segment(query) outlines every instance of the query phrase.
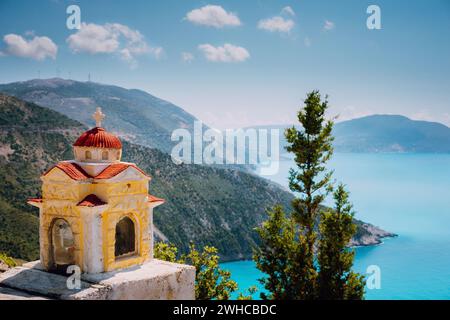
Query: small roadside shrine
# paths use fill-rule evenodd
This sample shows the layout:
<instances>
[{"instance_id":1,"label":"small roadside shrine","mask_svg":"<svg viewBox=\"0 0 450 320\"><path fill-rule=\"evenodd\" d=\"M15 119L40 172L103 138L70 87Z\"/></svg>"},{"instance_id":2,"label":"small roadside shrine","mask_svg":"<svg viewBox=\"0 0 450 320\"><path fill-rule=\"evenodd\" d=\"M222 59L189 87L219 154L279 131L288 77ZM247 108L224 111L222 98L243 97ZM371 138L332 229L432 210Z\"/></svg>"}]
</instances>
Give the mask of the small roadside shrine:
<instances>
[{"instance_id":1,"label":"small roadside shrine","mask_svg":"<svg viewBox=\"0 0 450 320\"><path fill-rule=\"evenodd\" d=\"M73 144L74 160L60 161L41 176L42 184L42 198L29 199L28 203L39 208L40 259L9 270L0 275L0 298L26 299L30 298L115 300L113 299L194 299L195 267L153 259L153 209L165 201L148 193L151 178L134 163L122 162L122 144L118 137L102 128L102 120L106 117L98 107L93 116L97 126L83 133Z\"/></svg>"}]
</instances>

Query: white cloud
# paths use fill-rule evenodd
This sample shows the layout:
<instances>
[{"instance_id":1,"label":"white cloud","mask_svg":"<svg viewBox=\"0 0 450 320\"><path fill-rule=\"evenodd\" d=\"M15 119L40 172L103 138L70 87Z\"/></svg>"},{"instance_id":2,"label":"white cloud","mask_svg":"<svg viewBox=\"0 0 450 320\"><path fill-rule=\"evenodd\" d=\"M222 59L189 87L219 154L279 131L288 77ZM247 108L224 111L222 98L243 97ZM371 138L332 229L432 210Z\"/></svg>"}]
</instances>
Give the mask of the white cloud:
<instances>
[{"instance_id":1,"label":"white cloud","mask_svg":"<svg viewBox=\"0 0 450 320\"><path fill-rule=\"evenodd\" d=\"M291 8L293 7L287 6L283 8L281 12L282 14L286 14L291 16L295 16L296 15L294 10Z\"/></svg>"},{"instance_id":2,"label":"white cloud","mask_svg":"<svg viewBox=\"0 0 450 320\"><path fill-rule=\"evenodd\" d=\"M189 63L193 61L195 59L193 54L189 52L182 52L181 57L183 62L185 62Z\"/></svg>"},{"instance_id":3,"label":"white cloud","mask_svg":"<svg viewBox=\"0 0 450 320\"><path fill-rule=\"evenodd\" d=\"M284 18L280 16L276 16L271 18L260 20L258 24L258 28L272 32L281 32L285 33L289 32L293 28L295 24L293 20L289 19L284 19Z\"/></svg>"},{"instance_id":4,"label":"white cloud","mask_svg":"<svg viewBox=\"0 0 450 320\"><path fill-rule=\"evenodd\" d=\"M248 59L250 56L249 52L243 47L235 46L231 44L225 44L222 46L215 47L210 44L203 44L198 46L198 49L204 53L206 59L210 61L217 62L242 62Z\"/></svg>"},{"instance_id":5,"label":"white cloud","mask_svg":"<svg viewBox=\"0 0 450 320\"><path fill-rule=\"evenodd\" d=\"M3 55L9 55L21 57L26 58L31 58L37 60L44 60L48 57L54 59L56 59L58 48L56 44L49 38L45 36L39 37L40 36L35 36L30 40L25 39L21 36L16 34L7 34L2 38L6 45L6 49L4 50Z\"/></svg>"},{"instance_id":6,"label":"white cloud","mask_svg":"<svg viewBox=\"0 0 450 320\"><path fill-rule=\"evenodd\" d=\"M86 52L91 54L104 53L111 53L116 51L119 46L119 32L113 31L110 24L104 25L104 26L91 23L88 24L82 23L81 29L68 37L66 41L68 42L70 48L75 52Z\"/></svg>"},{"instance_id":7,"label":"white cloud","mask_svg":"<svg viewBox=\"0 0 450 320\"><path fill-rule=\"evenodd\" d=\"M85 52L90 54L115 53L123 60L129 62L133 68L137 65L136 57L145 54L150 54L159 59L163 53L162 47L152 47L147 44L143 35L138 30L134 30L125 25L114 23L108 23L103 25L99 25L92 23L82 23L80 30L69 36L66 40L72 51L76 53Z\"/></svg>"},{"instance_id":8,"label":"white cloud","mask_svg":"<svg viewBox=\"0 0 450 320\"><path fill-rule=\"evenodd\" d=\"M331 21L327 20L325 20L324 27L323 26L324 30L329 31L334 29L335 27L335 23Z\"/></svg>"},{"instance_id":9,"label":"white cloud","mask_svg":"<svg viewBox=\"0 0 450 320\"><path fill-rule=\"evenodd\" d=\"M187 13L185 19L195 24L209 26L217 28L222 28L226 26L240 26L241 22L237 15L233 13L225 11L221 6L213 5L207 5L199 9L195 9Z\"/></svg>"}]
</instances>

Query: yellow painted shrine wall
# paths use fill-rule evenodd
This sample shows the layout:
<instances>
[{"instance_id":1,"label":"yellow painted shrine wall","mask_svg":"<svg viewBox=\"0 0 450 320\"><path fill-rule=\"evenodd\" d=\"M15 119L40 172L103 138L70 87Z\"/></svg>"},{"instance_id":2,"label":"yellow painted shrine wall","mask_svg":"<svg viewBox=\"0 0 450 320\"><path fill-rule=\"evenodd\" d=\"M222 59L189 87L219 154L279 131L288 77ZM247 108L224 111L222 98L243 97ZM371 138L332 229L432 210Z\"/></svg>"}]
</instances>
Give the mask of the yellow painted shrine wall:
<instances>
[{"instance_id":1,"label":"yellow painted shrine wall","mask_svg":"<svg viewBox=\"0 0 450 320\"><path fill-rule=\"evenodd\" d=\"M75 263L82 268L83 264L83 224L81 212L77 204L89 194L93 194L108 203L101 215L102 222L103 244L102 242L104 270L108 271L123 268L142 263L151 257L149 221L150 211L147 200L148 190L148 179L144 176L139 180L127 181L126 176L122 179L116 179L112 182L107 180L92 182L74 181L59 169L55 168L43 178L43 201L41 209L40 227L41 237L41 261L45 267L50 268L52 264L51 233L52 222L57 218L65 219L69 224L74 235L75 257ZM136 254L117 258L115 256L115 232L116 224L127 215L134 223L135 228Z\"/></svg>"}]
</instances>

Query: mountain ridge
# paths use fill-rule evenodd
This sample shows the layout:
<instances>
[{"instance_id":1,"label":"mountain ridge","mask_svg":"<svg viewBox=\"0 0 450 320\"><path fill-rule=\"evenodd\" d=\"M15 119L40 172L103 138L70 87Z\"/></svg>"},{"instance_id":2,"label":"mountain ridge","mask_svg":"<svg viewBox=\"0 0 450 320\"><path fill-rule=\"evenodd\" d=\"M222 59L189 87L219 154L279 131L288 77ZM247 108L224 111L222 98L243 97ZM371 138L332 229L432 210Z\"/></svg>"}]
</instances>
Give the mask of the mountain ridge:
<instances>
[{"instance_id":1,"label":"mountain ridge","mask_svg":"<svg viewBox=\"0 0 450 320\"><path fill-rule=\"evenodd\" d=\"M169 154L174 144L170 138L173 130L183 128L193 132L194 121L198 119L176 105L139 89L127 89L114 85L102 84L94 82L86 82L57 78L37 79L4 84L0 84L0 92L17 97L23 100L35 103L46 107L63 114L89 127L93 126L94 122L91 116L97 106L101 106L103 110L108 116L107 129L124 139L134 143L157 148Z\"/></svg>"},{"instance_id":2,"label":"mountain ridge","mask_svg":"<svg viewBox=\"0 0 450 320\"><path fill-rule=\"evenodd\" d=\"M123 141L123 155L124 161L133 162L153 177L150 187L151 193L166 199L166 203L155 210L154 221L159 231L159 238L166 238L177 245L182 253L187 250L190 241L195 242L198 246L211 245L218 248L224 261L251 258L253 248L259 240L254 228L267 218L266 209L278 203L288 208L294 196L274 183L245 172L233 169L223 169L200 165L174 164L170 156L158 150ZM40 175L50 166L61 160L72 159L72 142L87 128L80 123L54 111L16 98L0 94L0 176L0 252L5 251L8 255L29 260L36 259L38 255L38 218L34 209L26 204L27 198L40 196ZM358 232L353 245L370 245L380 243L382 238L394 235L357 220ZM380 232L373 232L370 228L374 228Z\"/></svg>"},{"instance_id":3,"label":"mountain ridge","mask_svg":"<svg viewBox=\"0 0 450 320\"><path fill-rule=\"evenodd\" d=\"M266 208L278 203L288 206L292 196L274 184L247 173L230 169L221 169L197 165L174 164L170 156L158 150L123 141L123 161L133 162L153 177L150 187L151 193L166 199L166 203L155 210L154 221L160 232L155 233L161 238L167 238L179 247L181 252L186 252L191 240L200 246L212 245L218 248L224 260L233 260L251 256L251 247L256 244L257 236L253 228L264 220ZM26 204L26 199L40 196L40 175L58 161L72 159L72 143L87 128L80 123L49 109L0 94L0 150L4 150L0 156L0 252L5 250L8 255L29 260L38 258L38 218L34 209ZM246 198L246 202L241 201L242 196Z\"/></svg>"},{"instance_id":4,"label":"mountain ridge","mask_svg":"<svg viewBox=\"0 0 450 320\"><path fill-rule=\"evenodd\" d=\"M101 106L108 117L106 129L133 143L159 149L169 154L177 142L171 141L171 135L174 129L184 128L193 133L194 122L198 119L181 108L165 100L159 98L140 89L126 89L119 86L57 78L50 78L0 84L0 91L27 101L33 102L61 113L89 127L94 125L94 121L90 116L97 106ZM371 153L394 152L417 152L450 153L450 128L440 123L424 121L413 120L401 115L380 114L367 116L336 123L333 132L335 138L334 145L336 152L364 152ZM255 128L284 128L289 125L267 125L265 126L251 126ZM286 144L281 133L281 151ZM209 128L203 124L204 129Z\"/></svg>"},{"instance_id":5,"label":"mountain ridge","mask_svg":"<svg viewBox=\"0 0 450 320\"><path fill-rule=\"evenodd\" d=\"M333 130L333 134L335 138L333 145L336 152L371 153L450 153L450 128L441 123L421 120L414 120L402 115L376 114L335 123ZM277 129L282 131L290 125L261 125L247 128L264 129ZM284 148L287 144L284 138L283 132L280 132L280 153L285 152Z\"/></svg>"}]
</instances>

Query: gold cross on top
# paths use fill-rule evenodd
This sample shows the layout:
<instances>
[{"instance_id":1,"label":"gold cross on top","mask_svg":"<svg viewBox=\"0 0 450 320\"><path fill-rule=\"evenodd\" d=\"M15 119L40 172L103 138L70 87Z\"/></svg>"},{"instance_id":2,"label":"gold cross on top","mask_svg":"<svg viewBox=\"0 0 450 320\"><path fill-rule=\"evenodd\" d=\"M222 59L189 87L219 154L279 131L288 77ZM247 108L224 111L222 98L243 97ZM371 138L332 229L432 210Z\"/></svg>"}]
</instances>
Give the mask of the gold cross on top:
<instances>
[{"instance_id":1,"label":"gold cross on top","mask_svg":"<svg viewBox=\"0 0 450 320\"><path fill-rule=\"evenodd\" d=\"M92 117L96 122L96 127L101 127L101 123L104 118L105 118L105 114L103 114L100 107L97 107L95 112Z\"/></svg>"}]
</instances>

